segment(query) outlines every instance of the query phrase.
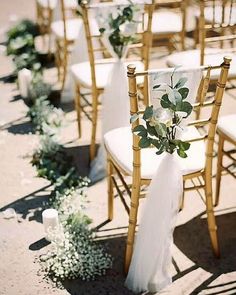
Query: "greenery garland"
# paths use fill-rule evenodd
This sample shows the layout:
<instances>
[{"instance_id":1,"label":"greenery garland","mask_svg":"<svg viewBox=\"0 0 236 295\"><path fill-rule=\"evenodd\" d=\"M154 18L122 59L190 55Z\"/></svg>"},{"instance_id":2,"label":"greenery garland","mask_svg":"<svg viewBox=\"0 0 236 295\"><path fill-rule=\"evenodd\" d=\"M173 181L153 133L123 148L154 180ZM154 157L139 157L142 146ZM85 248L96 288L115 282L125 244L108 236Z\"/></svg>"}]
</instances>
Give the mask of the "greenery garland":
<instances>
[{"instance_id":1,"label":"greenery garland","mask_svg":"<svg viewBox=\"0 0 236 295\"><path fill-rule=\"evenodd\" d=\"M72 158L66 154L66 150L64 146L58 142L58 128L62 125L63 111L51 105L48 99L51 91L51 87L43 81L42 70L34 44L34 38L38 35L37 26L30 21L24 20L8 31L7 36L7 54L13 56L13 60L16 65L16 71L25 68L32 70L33 78L31 82L30 89L31 106L29 108L27 115L33 124L35 131L40 134L40 147L34 152L31 163L36 167L39 177L43 177L49 180L54 187L46 206L58 210L60 222L60 227L50 233L51 239L51 247L47 253L39 257L44 274L49 277L61 287L61 280L79 278L83 280L90 280L105 274L106 270L112 267L112 259L110 255L105 252L104 248L95 241L95 232L90 228L91 221L84 213L86 190L89 183L89 178L79 176L73 164Z\"/></svg>"}]
</instances>

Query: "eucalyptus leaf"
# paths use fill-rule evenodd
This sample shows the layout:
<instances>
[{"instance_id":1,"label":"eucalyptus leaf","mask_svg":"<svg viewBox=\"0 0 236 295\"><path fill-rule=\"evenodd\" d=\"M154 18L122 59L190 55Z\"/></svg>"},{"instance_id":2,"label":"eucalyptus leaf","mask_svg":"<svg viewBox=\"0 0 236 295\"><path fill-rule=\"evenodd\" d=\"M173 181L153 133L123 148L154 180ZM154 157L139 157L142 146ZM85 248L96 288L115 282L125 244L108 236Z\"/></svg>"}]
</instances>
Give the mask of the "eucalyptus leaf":
<instances>
[{"instance_id":1,"label":"eucalyptus leaf","mask_svg":"<svg viewBox=\"0 0 236 295\"><path fill-rule=\"evenodd\" d=\"M143 119L146 120L147 120L153 116L153 106L150 106L146 107L146 108L144 112Z\"/></svg>"},{"instance_id":2,"label":"eucalyptus leaf","mask_svg":"<svg viewBox=\"0 0 236 295\"><path fill-rule=\"evenodd\" d=\"M184 86L188 79L185 77L180 78L179 80L174 87L176 89L180 88L180 87Z\"/></svg>"},{"instance_id":3,"label":"eucalyptus leaf","mask_svg":"<svg viewBox=\"0 0 236 295\"><path fill-rule=\"evenodd\" d=\"M169 99L168 100L168 95L166 94L164 94L161 99L161 103L160 101L162 107L165 108L169 108L171 105L171 103Z\"/></svg>"},{"instance_id":4,"label":"eucalyptus leaf","mask_svg":"<svg viewBox=\"0 0 236 295\"><path fill-rule=\"evenodd\" d=\"M142 137L139 142L139 147L142 148L148 148L151 144L151 139L146 137Z\"/></svg>"},{"instance_id":5,"label":"eucalyptus leaf","mask_svg":"<svg viewBox=\"0 0 236 295\"><path fill-rule=\"evenodd\" d=\"M189 89L186 87L178 89L178 91L181 95L182 96L182 100L186 99L189 93Z\"/></svg>"},{"instance_id":6,"label":"eucalyptus leaf","mask_svg":"<svg viewBox=\"0 0 236 295\"><path fill-rule=\"evenodd\" d=\"M187 154L181 149L177 149L177 151L178 155L182 158L187 158Z\"/></svg>"},{"instance_id":7,"label":"eucalyptus leaf","mask_svg":"<svg viewBox=\"0 0 236 295\"><path fill-rule=\"evenodd\" d=\"M158 135L162 137L165 137L166 133L166 126L164 124L157 123L155 126L155 129ZM165 127L164 129L163 124Z\"/></svg>"}]
</instances>

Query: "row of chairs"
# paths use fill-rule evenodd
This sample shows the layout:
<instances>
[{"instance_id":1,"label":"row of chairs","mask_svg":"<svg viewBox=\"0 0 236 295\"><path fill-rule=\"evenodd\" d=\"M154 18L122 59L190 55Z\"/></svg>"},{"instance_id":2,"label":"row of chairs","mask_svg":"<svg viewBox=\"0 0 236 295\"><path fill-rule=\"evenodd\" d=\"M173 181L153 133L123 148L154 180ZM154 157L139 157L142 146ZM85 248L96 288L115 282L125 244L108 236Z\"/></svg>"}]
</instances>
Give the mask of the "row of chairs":
<instances>
[{"instance_id":1,"label":"row of chairs","mask_svg":"<svg viewBox=\"0 0 236 295\"><path fill-rule=\"evenodd\" d=\"M129 225L126 251L125 268L127 272L132 254L135 230L136 226L140 195L144 195L143 188L149 184L152 171L146 171L145 163L157 163L148 168L153 169L158 166L158 157L153 158L153 151L145 153L138 148L138 137L131 134L129 128L123 129L114 129L105 135L105 144L108 154L108 217L111 221L113 217L114 188L116 188L124 203L129 215ZM191 140L193 145L198 145L200 141L204 141L207 147L205 159L203 150L203 162L199 162L202 166L191 168L191 160L197 155L188 158L190 170L185 171L184 178L185 187L187 191L194 189L203 189L205 193L205 200L209 232L214 253L219 257L219 250L216 225L213 208L212 185L212 168L213 146L219 111L227 78L232 79L236 76L236 68L235 59L232 63L228 78L230 59L226 58L221 66L213 67L203 67L206 74L200 84L195 108L196 112L196 120L192 123L197 129L208 126L207 133L203 136ZM215 0L210 1L200 1L196 4L201 12L194 14L198 16L198 38L195 34L195 44L199 44L199 49L175 53L167 58L168 66L176 66L179 61L187 66L196 66L206 64L219 64L226 54L223 48L226 42L227 50L233 51L236 25L233 17L235 9L233 1L219 1L217 6ZM90 105L92 112L86 114L92 119L92 131L90 151L90 158L93 159L96 153L95 148L99 94L105 89L108 73L113 61L107 58L107 52L102 43L100 48L94 47L93 39L99 39L98 31L94 32L88 12L94 7L84 2L81 6L81 14L84 25L88 50L89 61L78 64L71 67L76 86L76 105L79 133L81 137L81 110L86 111L84 103ZM148 89L147 80L149 65L149 53L153 39L155 42L155 33L151 30L154 18L154 4L148 4L145 11L149 15L145 30L141 31L138 47L141 51L138 61L142 61L143 65L141 72L136 72L137 65L128 67L129 90L131 103L131 114L137 112L139 107L137 92L137 88L142 91L142 106L148 105ZM235 160L233 156L235 149L228 151L224 147L227 141L235 146L236 136L234 128L235 116L220 119L218 128L219 140L217 180L217 184L215 206L219 200L220 181L223 170L227 170L232 175L236 176L232 169L232 164L226 166L222 164L223 155L230 157L235 165ZM66 27L67 21L65 11L65 2L61 0L64 27L64 34L62 40L63 47L60 51L66 58L62 57L63 65L59 65L66 72L68 51L71 44L67 43ZM218 80L214 97L210 101L206 101L207 93L210 83L216 83ZM118 188L119 184L123 184L130 199L130 206L125 203L122 190ZM206 119L202 119L200 109L204 107L211 107L210 116ZM86 88L92 95L91 102L87 96L81 93L81 88ZM200 181L191 187L187 186L187 180L194 178ZM178 32L181 41L181 49L185 49L184 34ZM95 56L99 49L102 54L103 59L96 60ZM138 84L136 77L144 76L144 83ZM128 158L123 157L122 150L129 150ZM217 44L216 48L207 49L207 44ZM132 183L126 183L126 176L132 176ZM182 11L186 11L186 5L181 4L185 1L180 1ZM205 15L206 10L210 7L212 14ZM218 6L223 8L220 12L222 17L220 19ZM120 146L121 141L126 145L122 149ZM131 53L128 60L133 59L133 54ZM228 22L224 17L228 15ZM134 122L132 128L136 127ZM171 39L169 34L167 39ZM219 78L219 68L221 72ZM127 140L123 140L125 135ZM188 60L187 55L191 56ZM142 153L147 159L143 158Z\"/></svg>"},{"instance_id":2,"label":"row of chairs","mask_svg":"<svg viewBox=\"0 0 236 295\"><path fill-rule=\"evenodd\" d=\"M98 108L99 102L98 97L102 92L106 84L108 73L112 63L104 61L103 57L107 56L103 45L99 48L94 46L94 39L98 40L100 35L93 18L88 16L92 10L91 6L87 4L83 5L81 10L82 20L78 18L67 19L67 10L75 11L75 8L68 8L68 3L64 0L60 0L62 16L62 20L54 22L51 27L56 37L56 57L58 72L58 77L62 84L62 89L65 83L69 55L72 49L83 20L87 42L89 62L73 65L71 69L75 82L76 88L75 102L77 113L79 137L82 133L81 118L81 111L85 111L85 113L92 123L91 134L90 157L92 161L96 154L97 124ZM206 64L217 64L226 54L225 43L227 47L227 51L235 51L234 44L236 37L235 29L236 17L236 6L233 0L223 1L208 0L204 1L201 0L194 4L192 13L192 17L198 21L197 33L198 39L195 35L195 44L199 43L199 48L192 50L187 50L174 53L169 55L167 59L167 65L174 68L180 64L184 66L196 66ZM141 59L144 65L144 70L147 70L149 63L149 52L152 45L156 39L163 40L172 40L177 34L181 44L180 48L185 50L185 30L187 18L187 11L191 11L184 0L177 1L166 0L158 4L153 4L149 5L149 18L150 23L145 27L145 37L142 39L144 51L141 55ZM181 16L181 30L176 32L175 28L172 32L166 25L169 21L171 15L176 15ZM236 59L234 56L229 77L235 80L236 74ZM81 95L81 89L86 88L92 96L91 102L86 95ZM167 6L172 8L161 12L155 9L156 5L163 7ZM101 54L97 63L96 56L99 50ZM176 9L180 9L181 13L176 14ZM168 42L168 48L172 47ZM210 45L216 44L215 48ZM217 77L216 70L214 75Z\"/></svg>"}]
</instances>

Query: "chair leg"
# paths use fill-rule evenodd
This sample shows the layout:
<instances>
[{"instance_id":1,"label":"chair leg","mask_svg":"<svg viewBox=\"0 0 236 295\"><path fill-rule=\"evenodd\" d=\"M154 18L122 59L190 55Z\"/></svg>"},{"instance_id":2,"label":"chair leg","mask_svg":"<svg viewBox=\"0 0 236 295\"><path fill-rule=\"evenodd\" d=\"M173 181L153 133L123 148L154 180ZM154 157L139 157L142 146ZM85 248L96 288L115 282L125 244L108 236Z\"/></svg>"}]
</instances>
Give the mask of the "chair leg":
<instances>
[{"instance_id":1,"label":"chair leg","mask_svg":"<svg viewBox=\"0 0 236 295\"><path fill-rule=\"evenodd\" d=\"M222 136L220 135L219 135L218 152L217 166L216 181L216 187L215 204L213 205L217 206L219 203L220 188L221 182L222 170L223 152L224 140Z\"/></svg>"},{"instance_id":2,"label":"chair leg","mask_svg":"<svg viewBox=\"0 0 236 295\"><path fill-rule=\"evenodd\" d=\"M81 107L80 90L80 86L77 84L76 83L75 90L75 97L74 99L76 112L77 114L78 133L79 138L81 138L82 134L81 121Z\"/></svg>"},{"instance_id":3,"label":"chair leg","mask_svg":"<svg viewBox=\"0 0 236 295\"><path fill-rule=\"evenodd\" d=\"M90 153L90 161L91 161L95 158L96 154L96 138L97 120L97 112L98 112L97 108L97 104L98 94L96 90L95 94L93 90L92 97L92 132L91 136Z\"/></svg>"},{"instance_id":4,"label":"chair leg","mask_svg":"<svg viewBox=\"0 0 236 295\"><path fill-rule=\"evenodd\" d=\"M107 165L108 179L107 177L108 183L108 220L113 220L114 206L114 193L112 177L113 173L113 167L110 159L108 157L107 161Z\"/></svg>"},{"instance_id":5,"label":"chair leg","mask_svg":"<svg viewBox=\"0 0 236 295\"><path fill-rule=\"evenodd\" d=\"M129 268L133 252L133 248L135 235L135 231L137 222L137 218L139 202L140 189L140 185L138 184L137 184L132 187L131 198L131 202L129 218L129 222L127 240L126 244L125 263L124 270L127 275Z\"/></svg>"},{"instance_id":6,"label":"chair leg","mask_svg":"<svg viewBox=\"0 0 236 295\"><path fill-rule=\"evenodd\" d=\"M208 224L208 228L210 236L212 246L214 254L218 258L220 257L220 253L219 249L217 233L217 227L214 212L213 206L212 187L212 179L211 174L206 172L205 183L206 206L207 220Z\"/></svg>"}]
</instances>

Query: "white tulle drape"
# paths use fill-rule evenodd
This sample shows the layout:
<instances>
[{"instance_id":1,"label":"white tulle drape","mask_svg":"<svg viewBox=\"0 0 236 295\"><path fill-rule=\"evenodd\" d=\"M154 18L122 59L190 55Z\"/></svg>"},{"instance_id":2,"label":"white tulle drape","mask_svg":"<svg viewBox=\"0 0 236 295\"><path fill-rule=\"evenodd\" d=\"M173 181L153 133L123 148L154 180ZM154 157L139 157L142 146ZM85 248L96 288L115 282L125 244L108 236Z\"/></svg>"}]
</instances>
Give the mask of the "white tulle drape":
<instances>
[{"instance_id":1,"label":"white tulle drape","mask_svg":"<svg viewBox=\"0 0 236 295\"><path fill-rule=\"evenodd\" d=\"M117 13L117 6L113 4L113 5L104 6L103 8L98 10L96 17L99 26L106 29L105 33L103 36L103 42L110 53L116 59L111 70L110 77L101 99L103 108L101 116L102 126L102 138L105 133L113 129L121 127L129 126L130 116L130 111L128 91L127 71L124 59L127 52L127 47L123 47L122 58L118 58L112 46L109 41L109 36L110 30L107 18L109 14L113 14L114 17ZM106 177L106 153L103 141L102 140L96 158L92 162L89 177L93 183ZM138 21L133 24L127 23L123 28L125 32L132 35L137 32L137 27ZM139 19L141 14L142 5L140 5L140 10L136 12L134 19Z\"/></svg>"},{"instance_id":2,"label":"white tulle drape","mask_svg":"<svg viewBox=\"0 0 236 295\"><path fill-rule=\"evenodd\" d=\"M101 115L102 131L102 139L106 132L116 128L122 127L129 126L129 121L130 117L129 110L128 83L126 75L126 67L123 60L120 59L115 62L113 66L110 74L110 78L102 96L102 104L103 106ZM93 183L105 177L106 173L106 154L105 147L102 141L96 157L92 162L89 177Z\"/></svg>"},{"instance_id":3,"label":"white tulle drape","mask_svg":"<svg viewBox=\"0 0 236 295\"><path fill-rule=\"evenodd\" d=\"M183 192L183 184L181 171L176 155L166 154L162 159L161 163L151 182L148 194L140 224L129 271L125 284L128 288L137 293L143 291L158 292L166 286L171 283L171 276L170 272L171 260L171 252L170 250L173 238L172 234L174 229L177 213L179 209L180 199Z\"/></svg>"}]
</instances>

